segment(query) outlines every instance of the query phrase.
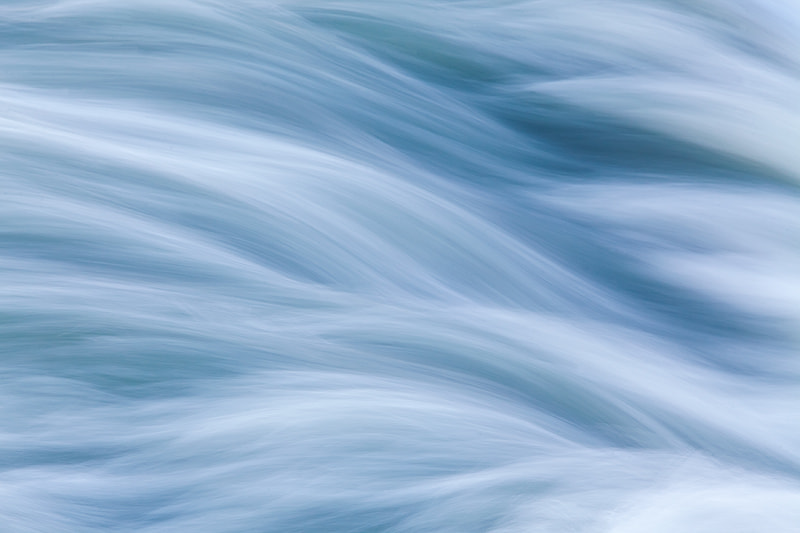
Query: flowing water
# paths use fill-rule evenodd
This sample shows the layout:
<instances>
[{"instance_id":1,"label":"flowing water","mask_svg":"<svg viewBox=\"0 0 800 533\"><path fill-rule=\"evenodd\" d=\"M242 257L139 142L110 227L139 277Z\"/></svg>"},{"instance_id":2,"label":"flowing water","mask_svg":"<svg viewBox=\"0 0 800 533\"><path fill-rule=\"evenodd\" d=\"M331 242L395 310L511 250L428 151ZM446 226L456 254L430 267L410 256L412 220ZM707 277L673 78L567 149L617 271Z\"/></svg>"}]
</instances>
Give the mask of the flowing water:
<instances>
[{"instance_id":1,"label":"flowing water","mask_svg":"<svg viewBox=\"0 0 800 533\"><path fill-rule=\"evenodd\" d=\"M779 533L800 531L800 7L792 0L3 0L0 11L0 532L590 533Z\"/></svg>"}]
</instances>

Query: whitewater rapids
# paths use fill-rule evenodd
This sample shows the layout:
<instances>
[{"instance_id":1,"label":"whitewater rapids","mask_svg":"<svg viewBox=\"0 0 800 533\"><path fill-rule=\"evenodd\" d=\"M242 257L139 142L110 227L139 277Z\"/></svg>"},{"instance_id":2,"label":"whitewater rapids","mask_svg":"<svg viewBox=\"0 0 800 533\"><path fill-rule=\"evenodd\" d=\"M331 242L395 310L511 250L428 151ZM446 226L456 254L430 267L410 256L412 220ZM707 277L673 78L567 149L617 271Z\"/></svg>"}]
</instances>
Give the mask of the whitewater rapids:
<instances>
[{"instance_id":1,"label":"whitewater rapids","mask_svg":"<svg viewBox=\"0 0 800 533\"><path fill-rule=\"evenodd\" d=\"M3 0L0 14L0 532L349 533L800 533L800 6L789 0Z\"/></svg>"}]
</instances>

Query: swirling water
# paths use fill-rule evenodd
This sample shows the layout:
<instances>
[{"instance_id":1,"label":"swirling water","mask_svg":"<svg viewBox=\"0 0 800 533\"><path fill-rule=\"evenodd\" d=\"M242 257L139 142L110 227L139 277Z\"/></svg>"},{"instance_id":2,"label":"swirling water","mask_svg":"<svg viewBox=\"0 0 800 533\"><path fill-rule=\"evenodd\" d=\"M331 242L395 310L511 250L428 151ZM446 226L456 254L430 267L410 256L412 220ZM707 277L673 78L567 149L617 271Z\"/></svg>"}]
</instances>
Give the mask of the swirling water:
<instances>
[{"instance_id":1,"label":"swirling water","mask_svg":"<svg viewBox=\"0 0 800 533\"><path fill-rule=\"evenodd\" d=\"M5 0L0 7L0 464L0 532L489 532L729 533L800 532L800 8L791 0Z\"/></svg>"}]
</instances>

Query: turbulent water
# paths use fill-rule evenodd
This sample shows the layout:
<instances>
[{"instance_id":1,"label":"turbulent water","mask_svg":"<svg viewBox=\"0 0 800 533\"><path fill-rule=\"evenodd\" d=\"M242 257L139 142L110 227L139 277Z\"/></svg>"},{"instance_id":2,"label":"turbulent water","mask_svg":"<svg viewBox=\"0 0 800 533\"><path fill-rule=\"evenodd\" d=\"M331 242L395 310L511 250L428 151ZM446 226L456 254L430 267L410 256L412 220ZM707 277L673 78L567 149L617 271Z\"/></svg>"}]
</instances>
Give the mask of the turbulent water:
<instances>
[{"instance_id":1,"label":"turbulent water","mask_svg":"<svg viewBox=\"0 0 800 533\"><path fill-rule=\"evenodd\" d=\"M144 532L747 533L800 532L800 9L791 0L3 0L0 17L0 532Z\"/></svg>"}]
</instances>

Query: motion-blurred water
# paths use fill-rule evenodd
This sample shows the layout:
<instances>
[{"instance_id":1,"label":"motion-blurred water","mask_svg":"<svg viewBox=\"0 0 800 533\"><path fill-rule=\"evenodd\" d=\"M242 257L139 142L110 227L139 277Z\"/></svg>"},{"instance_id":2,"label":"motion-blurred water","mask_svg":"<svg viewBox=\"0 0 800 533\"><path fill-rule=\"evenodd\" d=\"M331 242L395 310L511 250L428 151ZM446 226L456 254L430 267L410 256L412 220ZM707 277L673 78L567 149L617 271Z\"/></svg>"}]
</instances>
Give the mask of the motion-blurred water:
<instances>
[{"instance_id":1,"label":"motion-blurred water","mask_svg":"<svg viewBox=\"0 0 800 533\"><path fill-rule=\"evenodd\" d=\"M438 532L779 533L800 531L800 6L792 0L3 0L0 11L0 532Z\"/></svg>"}]
</instances>

